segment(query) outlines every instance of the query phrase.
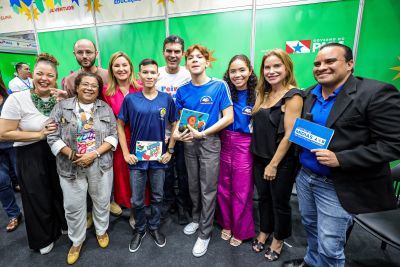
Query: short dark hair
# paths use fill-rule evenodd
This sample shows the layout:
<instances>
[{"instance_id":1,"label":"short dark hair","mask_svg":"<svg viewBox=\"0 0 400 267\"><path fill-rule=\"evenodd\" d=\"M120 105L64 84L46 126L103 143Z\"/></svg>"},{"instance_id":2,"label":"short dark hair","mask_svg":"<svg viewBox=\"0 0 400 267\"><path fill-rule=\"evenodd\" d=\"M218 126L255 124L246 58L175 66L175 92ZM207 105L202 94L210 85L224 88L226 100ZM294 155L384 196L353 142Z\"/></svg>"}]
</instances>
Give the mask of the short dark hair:
<instances>
[{"instance_id":1,"label":"short dark hair","mask_svg":"<svg viewBox=\"0 0 400 267\"><path fill-rule=\"evenodd\" d=\"M143 59L139 64L139 71L141 70L141 66L152 65L156 65L158 70L158 65L156 61L152 59L148 58L147 59Z\"/></svg>"},{"instance_id":2,"label":"short dark hair","mask_svg":"<svg viewBox=\"0 0 400 267\"><path fill-rule=\"evenodd\" d=\"M176 43L181 44L182 48L182 51L184 51L184 40L179 36L175 35L171 35L166 38L165 39L163 43L163 52L165 49L166 44L171 43Z\"/></svg>"},{"instance_id":3,"label":"short dark hair","mask_svg":"<svg viewBox=\"0 0 400 267\"><path fill-rule=\"evenodd\" d=\"M331 42L333 43L328 43L321 46L320 49L321 50L328 47L340 47L344 49L345 53L344 57L345 57L346 62L350 62L348 61L353 60L353 53L351 48L343 44L335 42Z\"/></svg>"},{"instance_id":4,"label":"short dark hair","mask_svg":"<svg viewBox=\"0 0 400 267\"><path fill-rule=\"evenodd\" d=\"M27 63L23 62L18 62L15 66L15 68L17 72L21 69L23 65L29 65Z\"/></svg>"},{"instance_id":5,"label":"short dark hair","mask_svg":"<svg viewBox=\"0 0 400 267\"><path fill-rule=\"evenodd\" d=\"M76 78L74 82L75 89L76 91L81 82L84 77L92 77L96 79L98 83L99 89L98 95L100 95L103 87L103 82L102 78L98 75L94 73L88 72L81 72Z\"/></svg>"}]
</instances>

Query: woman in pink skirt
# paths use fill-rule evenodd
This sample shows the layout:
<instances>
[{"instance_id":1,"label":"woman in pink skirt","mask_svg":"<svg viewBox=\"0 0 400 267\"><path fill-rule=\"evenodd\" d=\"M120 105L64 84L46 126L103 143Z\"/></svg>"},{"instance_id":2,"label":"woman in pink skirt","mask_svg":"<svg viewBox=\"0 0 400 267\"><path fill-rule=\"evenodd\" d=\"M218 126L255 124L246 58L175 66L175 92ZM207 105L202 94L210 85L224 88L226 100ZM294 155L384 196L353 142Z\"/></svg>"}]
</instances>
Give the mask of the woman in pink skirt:
<instances>
[{"instance_id":1,"label":"woman in pink skirt","mask_svg":"<svg viewBox=\"0 0 400 267\"><path fill-rule=\"evenodd\" d=\"M254 73L247 55L236 55L230 61L224 79L229 86L232 97L234 109L234 123L223 130L220 135L221 139L220 170L217 199L219 206L217 214L218 223L222 226L221 238L230 242L231 246L238 246L245 240L254 237L255 231L252 214L253 179L252 178L252 156L250 150L252 128L251 123L251 114L255 99L255 87L257 83L257 78Z\"/></svg>"}]
</instances>

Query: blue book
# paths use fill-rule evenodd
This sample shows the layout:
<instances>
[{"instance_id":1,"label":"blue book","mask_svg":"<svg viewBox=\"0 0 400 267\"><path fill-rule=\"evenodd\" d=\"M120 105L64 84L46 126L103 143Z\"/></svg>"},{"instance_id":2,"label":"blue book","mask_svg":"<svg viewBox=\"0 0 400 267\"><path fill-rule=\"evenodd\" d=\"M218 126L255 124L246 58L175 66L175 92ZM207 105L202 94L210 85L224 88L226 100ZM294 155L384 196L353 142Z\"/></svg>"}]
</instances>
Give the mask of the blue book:
<instances>
[{"instance_id":1,"label":"blue book","mask_svg":"<svg viewBox=\"0 0 400 267\"><path fill-rule=\"evenodd\" d=\"M209 117L209 114L191 110L183 108L182 111L179 124L179 131L182 132L186 130L188 125L200 132L204 130L206 125L206 123Z\"/></svg>"},{"instance_id":2,"label":"blue book","mask_svg":"<svg viewBox=\"0 0 400 267\"><path fill-rule=\"evenodd\" d=\"M334 130L320 125L301 118L297 118L296 120L290 136L289 141L301 146L310 150L315 149L327 149L334 133Z\"/></svg>"}]
</instances>

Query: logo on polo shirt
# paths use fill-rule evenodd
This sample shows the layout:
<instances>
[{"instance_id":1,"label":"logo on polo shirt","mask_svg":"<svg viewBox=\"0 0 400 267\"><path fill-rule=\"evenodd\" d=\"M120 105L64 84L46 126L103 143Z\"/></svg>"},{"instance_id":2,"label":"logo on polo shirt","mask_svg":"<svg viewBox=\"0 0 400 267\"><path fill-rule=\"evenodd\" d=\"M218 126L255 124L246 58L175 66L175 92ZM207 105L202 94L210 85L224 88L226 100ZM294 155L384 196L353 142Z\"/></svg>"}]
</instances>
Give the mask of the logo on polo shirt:
<instances>
[{"instance_id":1,"label":"logo on polo shirt","mask_svg":"<svg viewBox=\"0 0 400 267\"><path fill-rule=\"evenodd\" d=\"M160 120L164 120L164 118L166 114L166 108L160 108L159 110L160 116Z\"/></svg>"},{"instance_id":2,"label":"logo on polo shirt","mask_svg":"<svg viewBox=\"0 0 400 267\"><path fill-rule=\"evenodd\" d=\"M246 115L251 116L252 111L252 107L250 106L245 106L242 110L242 114Z\"/></svg>"},{"instance_id":3,"label":"logo on polo shirt","mask_svg":"<svg viewBox=\"0 0 400 267\"><path fill-rule=\"evenodd\" d=\"M209 96L203 96L200 100L200 104L213 104L213 101L211 97Z\"/></svg>"}]
</instances>

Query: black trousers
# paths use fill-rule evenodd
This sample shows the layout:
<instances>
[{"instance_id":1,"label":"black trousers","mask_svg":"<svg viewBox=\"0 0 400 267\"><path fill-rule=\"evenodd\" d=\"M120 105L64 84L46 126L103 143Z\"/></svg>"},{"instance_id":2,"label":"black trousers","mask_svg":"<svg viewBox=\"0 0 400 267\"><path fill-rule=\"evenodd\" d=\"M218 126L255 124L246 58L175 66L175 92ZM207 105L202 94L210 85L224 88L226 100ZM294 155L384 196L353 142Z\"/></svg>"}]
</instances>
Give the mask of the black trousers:
<instances>
[{"instance_id":1,"label":"black trousers","mask_svg":"<svg viewBox=\"0 0 400 267\"><path fill-rule=\"evenodd\" d=\"M254 155L253 170L253 176L259 198L260 227L260 231L266 233L274 233L274 237L278 240L282 240L288 238L291 234L292 229L290 200L292 189L298 169L298 161L296 157L285 157L278 166L277 174L274 180L270 181L264 179L264 172L265 168L269 163L271 161Z\"/></svg>"},{"instance_id":2,"label":"black trousers","mask_svg":"<svg viewBox=\"0 0 400 267\"><path fill-rule=\"evenodd\" d=\"M16 148L17 156L17 169L19 181L21 188L21 196L25 218L25 222L29 247L36 250L47 246L58 238L61 234L61 229L68 229L65 218L63 203L63 197L56 168L56 158L52 153L46 141L40 141L32 144Z\"/></svg>"}]
</instances>

